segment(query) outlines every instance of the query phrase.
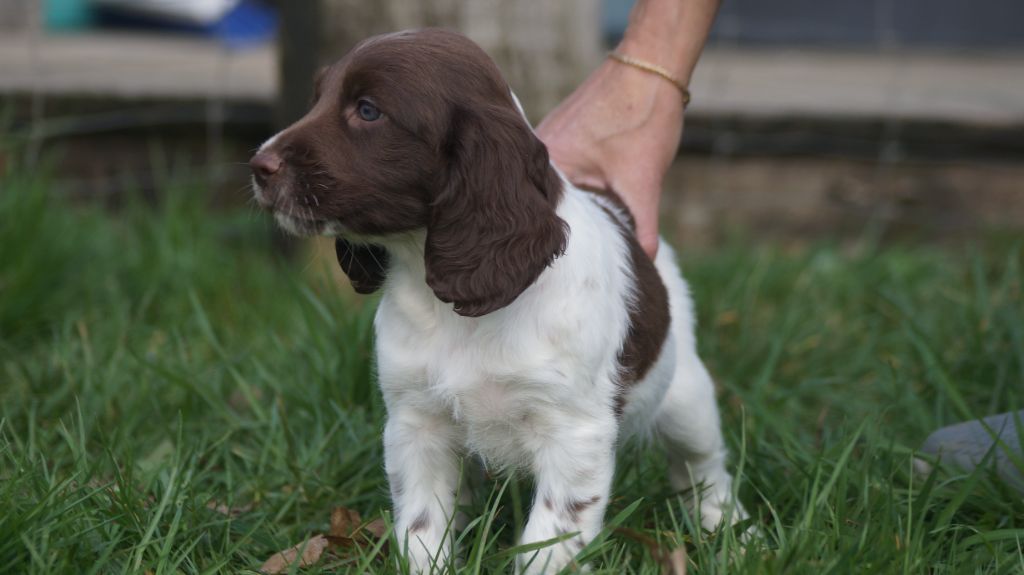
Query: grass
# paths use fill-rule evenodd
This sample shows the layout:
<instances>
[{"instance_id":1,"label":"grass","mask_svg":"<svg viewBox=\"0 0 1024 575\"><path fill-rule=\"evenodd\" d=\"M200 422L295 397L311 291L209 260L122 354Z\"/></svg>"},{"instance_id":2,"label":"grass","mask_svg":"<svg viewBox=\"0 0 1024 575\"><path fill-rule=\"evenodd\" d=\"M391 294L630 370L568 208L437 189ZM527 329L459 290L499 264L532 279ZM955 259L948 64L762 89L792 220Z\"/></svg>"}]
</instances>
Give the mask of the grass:
<instances>
[{"instance_id":1,"label":"grass","mask_svg":"<svg viewBox=\"0 0 1024 575\"><path fill-rule=\"evenodd\" d=\"M46 177L14 170L0 178L0 571L7 573L252 573L272 554L327 529L332 506L355 508L367 519L389 515L379 440L384 412L370 369L373 302L353 298L316 273L319 263L274 256L268 219L246 212L212 212L196 189L169 183L160 206L128 201L114 210L69 205L49 195ZM1019 573L1024 571L1024 498L985 473L936 472L926 478L911 474L913 449L936 427L966 418L1022 407L1024 374L1023 244L1006 240L946 251L920 246L869 247L853 253L826 244L793 252L741 240L713 253L684 256L683 264L698 302L700 348L721 389L720 404L742 498L761 526L764 543L744 550L730 530L701 535L670 490L656 449L622 454L608 519L635 534L611 533L585 551L596 573L660 573L660 565L639 538L688 549L689 573ZM497 478L476 507L477 520L463 536L462 563L448 572L507 572L529 500L526 481ZM395 572L395 558L355 547L301 572ZM210 508L211 502L239 509L227 515Z\"/></svg>"}]
</instances>

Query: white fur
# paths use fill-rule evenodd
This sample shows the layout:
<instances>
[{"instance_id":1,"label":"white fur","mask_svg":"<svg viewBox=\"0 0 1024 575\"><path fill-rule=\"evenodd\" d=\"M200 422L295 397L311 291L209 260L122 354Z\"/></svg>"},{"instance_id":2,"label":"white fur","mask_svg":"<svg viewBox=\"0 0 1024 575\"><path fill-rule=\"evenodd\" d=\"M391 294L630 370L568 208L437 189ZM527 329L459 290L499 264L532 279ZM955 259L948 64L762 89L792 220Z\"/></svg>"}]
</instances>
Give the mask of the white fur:
<instances>
[{"instance_id":1,"label":"white fur","mask_svg":"<svg viewBox=\"0 0 1024 575\"><path fill-rule=\"evenodd\" d=\"M642 382L630 388L622 420L613 413L619 370L617 358L626 336L634 289L628 247L596 195L579 190L563 179L565 193L557 212L571 230L566 252L509 306L479 318L462 317L436 298L425 282L422 232L386 241L392 262L375 322L379 379L389 414L384 435L387 472L393 488L396 534L408 540L408 555L416 570L429 570L432 557L448 557L450 542L443 541L454 512L461 456L478 456L488 468L526 470L536 477L537 493L521 542L531 543L578 531L577 537L520 559L520 567L530 573L554 572L570 562L578 550L600 531L612 481L615 448L629 434L652 433L665 440L671 460L671 480L677 489L706 484L700 507L705 527L718 525L730 501L730 487L712 382L696 354L691 301L670 247L662 243L655 263L670 293L671 329L659 358ZM594 501L576 513L569 511L574 503Z\"/></svg>"}]
</instances>

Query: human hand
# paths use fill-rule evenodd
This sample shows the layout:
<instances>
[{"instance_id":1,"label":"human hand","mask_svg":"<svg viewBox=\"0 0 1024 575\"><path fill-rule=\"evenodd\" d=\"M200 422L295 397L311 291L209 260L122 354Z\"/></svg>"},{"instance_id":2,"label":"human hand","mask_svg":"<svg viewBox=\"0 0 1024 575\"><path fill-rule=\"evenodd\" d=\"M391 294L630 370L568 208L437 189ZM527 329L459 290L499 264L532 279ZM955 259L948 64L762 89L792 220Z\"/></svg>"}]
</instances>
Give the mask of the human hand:
<instances>
[{"instance_id":1,"label":"human hand","mask_svg":"<svg viewBox=\"0 0 1024 575\"><path fill-rule=\"evenodd\" d=\"M658 248L658 208L664 176L676 154L683 130L683 102L679 91L665 79L607 59L581 86L543 120L536 131L547 146L552 160L573 184L601 188L609 188L618 193L629 208L636 222L638 239L645 252L653 258Z\"/></svg>"}]
</instances>

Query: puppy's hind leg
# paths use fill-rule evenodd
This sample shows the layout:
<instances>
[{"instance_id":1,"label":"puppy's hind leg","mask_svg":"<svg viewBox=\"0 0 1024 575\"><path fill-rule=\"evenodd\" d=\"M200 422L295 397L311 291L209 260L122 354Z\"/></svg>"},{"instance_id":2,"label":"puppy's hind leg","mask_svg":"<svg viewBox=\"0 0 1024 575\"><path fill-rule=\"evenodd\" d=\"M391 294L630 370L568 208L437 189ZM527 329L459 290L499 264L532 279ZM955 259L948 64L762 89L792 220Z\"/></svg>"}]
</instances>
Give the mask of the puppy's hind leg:
<instances>
[{"instance_id":1,"label":"puppy's hind leg","mask_svg":"<svg viewBox=\"0 0 1024 575\"><path fill-rule=\"evenodd\" d=\"M690 350L680 350L679 362L672 382L656 415L656 430L667 448L669 460L669 479L674 490L692 490L692 508L699 508L702 526L711 531L726 519L731 508L731 521L735 522L748 517L740 504L732 499L732 479L725 466L727 453L722 436L712 380L696 354Z\"/></svg>"},{"instance_id":2,"label":"puppy's hind leg","mask_svg":"<svg viewBox=\"0 0 1024 575\"><path fill-rule=\"evenodd\" d=\"M663 241L656 258L656 265L668 290L674 338L673 349L676 359L675 371L666 394L655 415L655 428L668 450L670 483L677 490L693 490L692 507L700 510L702 527L712 530L728 517L734 522L745 519L747 515L738 501L732 501L732 479L725 466L727 454L722 435L712 379L697 354L693 328L693 310L688 288L680 273L672 248Z\"/></svg>"}]
</instances>

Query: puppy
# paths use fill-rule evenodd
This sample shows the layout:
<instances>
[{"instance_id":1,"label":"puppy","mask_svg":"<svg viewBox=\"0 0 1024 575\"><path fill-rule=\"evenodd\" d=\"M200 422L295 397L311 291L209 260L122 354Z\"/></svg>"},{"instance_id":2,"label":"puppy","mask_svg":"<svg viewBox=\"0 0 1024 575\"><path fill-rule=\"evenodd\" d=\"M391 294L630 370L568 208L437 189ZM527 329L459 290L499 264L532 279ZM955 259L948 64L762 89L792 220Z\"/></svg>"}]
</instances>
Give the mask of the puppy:
<instances>
[{"instance_id":1,"label":"puppy","mask_svg":"<svg viewBox=\"0 0 1024 575\"><path fill-rule=\"evenodd\" d=\"M531 512L520 541L525 544L575 534L517 559L520 570L531 573L555 572L565 566L600 530L611 490L616 448L628 435L651 432L667 445L672 487L692 490L705 528L745 516L733 499L712 382L696 353L692 304L671 249L663 242L653 263L635 240L631 214L614 193L576 188L554 168L497 67L479 47L461 35L439 30L417 30L370 38L318 75L313 106L307 115L266 142L251 161L255 197L287 231L303 236L322 234L336 237L338 261L359 293L383 290L375 321L379 380L388 413L384 434L385 464L393 500L396 534L416 572L443 564L453 550L449 527L456 511L462 457L471 456L491 469L526 470L537 484Z\"/></svg>"}]
</instances>

